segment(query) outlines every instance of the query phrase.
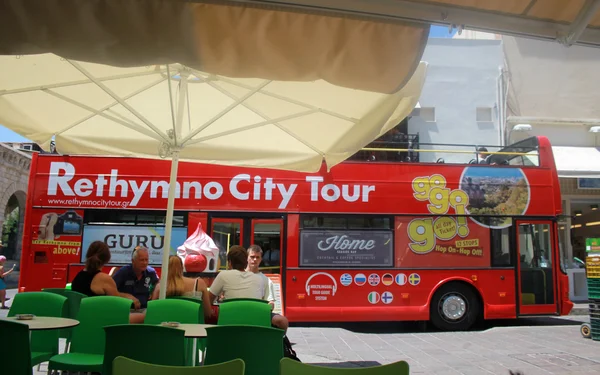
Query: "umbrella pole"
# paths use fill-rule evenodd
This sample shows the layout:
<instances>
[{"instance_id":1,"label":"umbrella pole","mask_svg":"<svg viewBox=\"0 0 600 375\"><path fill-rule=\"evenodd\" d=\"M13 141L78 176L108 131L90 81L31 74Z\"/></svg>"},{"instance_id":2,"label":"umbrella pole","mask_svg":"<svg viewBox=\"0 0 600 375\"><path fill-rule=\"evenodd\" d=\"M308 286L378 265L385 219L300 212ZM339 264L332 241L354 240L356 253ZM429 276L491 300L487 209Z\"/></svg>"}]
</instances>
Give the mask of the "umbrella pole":
<instances>
[{"instance_id":1,"label":"umbrella pole","mask_svg":"<svg viewBox=\"0 0 600 375\"><path fill-rule=\"evenodd\" d=\"M170 252L172 226L175 194L179 157L179 151L175 149L172 153L172 160L169 185L167 211L165 227L164 238L160 284L159 299L166 299L168 268Z\"/></svg>"}]
</instances>

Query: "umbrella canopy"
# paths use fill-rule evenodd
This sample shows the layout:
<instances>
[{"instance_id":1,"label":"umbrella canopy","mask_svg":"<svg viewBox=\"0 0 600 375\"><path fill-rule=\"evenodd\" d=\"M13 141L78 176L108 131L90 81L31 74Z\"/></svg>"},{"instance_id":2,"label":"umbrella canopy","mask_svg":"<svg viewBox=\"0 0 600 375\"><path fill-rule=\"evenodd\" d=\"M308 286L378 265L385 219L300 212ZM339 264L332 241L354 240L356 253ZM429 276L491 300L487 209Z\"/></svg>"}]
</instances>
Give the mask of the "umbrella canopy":
<instances>
[{"instance_id":1,"label":"umbrella canopy","mask_svg":"<svg viewBox=\"0 0 600 375\"><path fill-rule=\"evenodd\" d=\"M329 168L344 160L401 121L416 105L424 82L426 63L420 64L412 77L403 88L389 94L339 87L321 80L310 82L233 78L205 73L179 64L121 68L64 59L52 54L21 56L0 56L0 123L47 149L54 136L58 152L66 154L102 154L151 157L165 157L177 150L181 159L228 165L275 168L311 172L319 171L324 160Z\"/></svg>"},{"instance_id":2,"label":"umbrella canopy","mask_svg":"<svg viewBox=\"0 0 600 375\"><path fill-rule=\"evenodd\" d=\"M329 168L343 161L371 141L386 132L408 115L417 103L425 79L426 63L418 64L414 74L402 88L388 94L336 86L323 80L309 82L281 81L253 78L234 78L207 73L178 64L124 68L65 59L53 54L0 57L0 123L47 149L54 136L58 152L69 154L101 154L173 158L169 184L160 296L165 299L178 162L180 158L218 164L273 168L312 172L318 171L325 162Z\"/></svg>"},{"instance_id":3,"label":"umbrella canopy","mask_svg":"<svg viewBox=\"0 0 600 375\"><path fill-rule=\"evenodd\" d=\"M400 122L416 106L425 78L426 63L419 63L427 37L428 25L376 20L369 18L328 13L302 12L286 8L257 6L228 1L118 0L79 1L75 0L6 0L0 4L0 34L11 36L0 41L0 123L47 149L54 137L59 152L69 154L101 154L172 158L163 255L160 297L165 298L168 260L178 163L180 158L218 164L274 168L311 172L319 171L324 161L330 169Z\"/></svg>"}]
</instances>

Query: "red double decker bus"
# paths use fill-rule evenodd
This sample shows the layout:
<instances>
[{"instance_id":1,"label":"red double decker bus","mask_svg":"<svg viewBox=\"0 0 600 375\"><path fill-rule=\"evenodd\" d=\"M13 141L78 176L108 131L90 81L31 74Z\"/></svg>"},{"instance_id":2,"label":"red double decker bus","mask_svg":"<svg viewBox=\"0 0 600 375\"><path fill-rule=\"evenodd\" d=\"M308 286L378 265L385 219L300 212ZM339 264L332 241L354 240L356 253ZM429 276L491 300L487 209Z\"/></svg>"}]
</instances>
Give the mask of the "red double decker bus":
<instances>
[{"instance_id":1,"label":"red double decker bus","mask_svg":"<svg viewBox=\"0 0 600 375\"><path fill-rule=\"evenodd\" d=\"M477 319L515 318L526 315L567 315L573 306L568 297L568 280L561 263L556 217L561 213L560 186L550 144L545 137L534 137L487 155L485 162L457 164L395 161L389 162L347 161L327 171L310 174L266 169L229 167L182 162L179 168L171 249L172 253L201 225L220 248L219 261L223 265L229 246L257 244L264 248L263 269L281 278L278 284L284 314L291 322L429 320L443 330L468 330ZM170 161L117 157L34 155L32 159L25 219L20 290L39 290L45 287L64 287L82 267L87 247L94 240L103 240L111 247L113 267L129 263L131 250L140 243L150 249L151 262L160 273Z\"/></svg>"}]
</instances>

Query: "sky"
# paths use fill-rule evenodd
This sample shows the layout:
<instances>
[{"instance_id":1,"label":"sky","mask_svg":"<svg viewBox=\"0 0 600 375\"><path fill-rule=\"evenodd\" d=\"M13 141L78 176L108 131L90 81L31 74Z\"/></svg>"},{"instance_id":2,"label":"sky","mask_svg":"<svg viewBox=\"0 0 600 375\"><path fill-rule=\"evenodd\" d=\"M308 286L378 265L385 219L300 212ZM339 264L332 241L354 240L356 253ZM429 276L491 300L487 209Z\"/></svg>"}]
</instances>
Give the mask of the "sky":
<instances>
[{"instance_id":1,"label":"sky","mask_svg":"<svg viewBox=\"0 0 600 375\"><path fill-rule=\"evenodd\" d=\"M0 124L0 142L29 142L29 140L10 130ZM453 29L451 35L448 31L448 27L438 26L431 26L429 37L442 38L450 38L456 33L456 29Z\"/></svg>"}]
</instances>

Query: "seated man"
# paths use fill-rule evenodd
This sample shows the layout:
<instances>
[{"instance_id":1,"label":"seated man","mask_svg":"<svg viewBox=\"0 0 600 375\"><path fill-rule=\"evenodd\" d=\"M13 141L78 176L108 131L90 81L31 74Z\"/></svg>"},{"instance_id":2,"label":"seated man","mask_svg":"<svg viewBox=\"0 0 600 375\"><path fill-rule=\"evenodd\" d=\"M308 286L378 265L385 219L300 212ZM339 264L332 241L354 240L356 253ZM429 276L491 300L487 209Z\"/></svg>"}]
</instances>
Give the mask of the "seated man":
<instances>
[{"instance_id":1,"label":"seated man","mask_svg":"<svg viewBox=\"0 0 600 375\"><path fill-rule=\"evenodd\" d=\"M145 309L150 298L151 288L155 287L159 281L156 271L148 265L149 261L149 253L147 248L141 246L137 246L132 253L132 263L121 268L112 276L115 282L118 290L123 297L132 299L135 309Z\"/></svg>"},{"instance_id":2,"label":"seated man","mask_svg":"<svg viewBox=\"0 0 600 375\"><path fill-rule=\"evenodd\" d=\"M262 278L255 273L246 271L248 256L246 251L242 246L234 245L229 250L227 254L227 270L219 272L209 289L211 302L223 293L223 299L244 298L263 299L264 294L268 293L268 284L264 283Z\"/></svg>"},{"instance_id":3,"label":"seated man","mask_svg":"<svg viewBox=\"0 0 600 375\"><path fill-rule=\"evenodd\" d=\"M248 262L247 271L260 275L264 283L267 283L268 287L263 296L262 299L267 300L271 306L271 310L273 310L275 305L273 286L273 282L265 275L258 270L262 260L263 251L261 247L257 245L251 245L248 249ZM271 312L272 325L287 332L289 324L288 320L284 316Z\"/></svg>"}]
</instances>

